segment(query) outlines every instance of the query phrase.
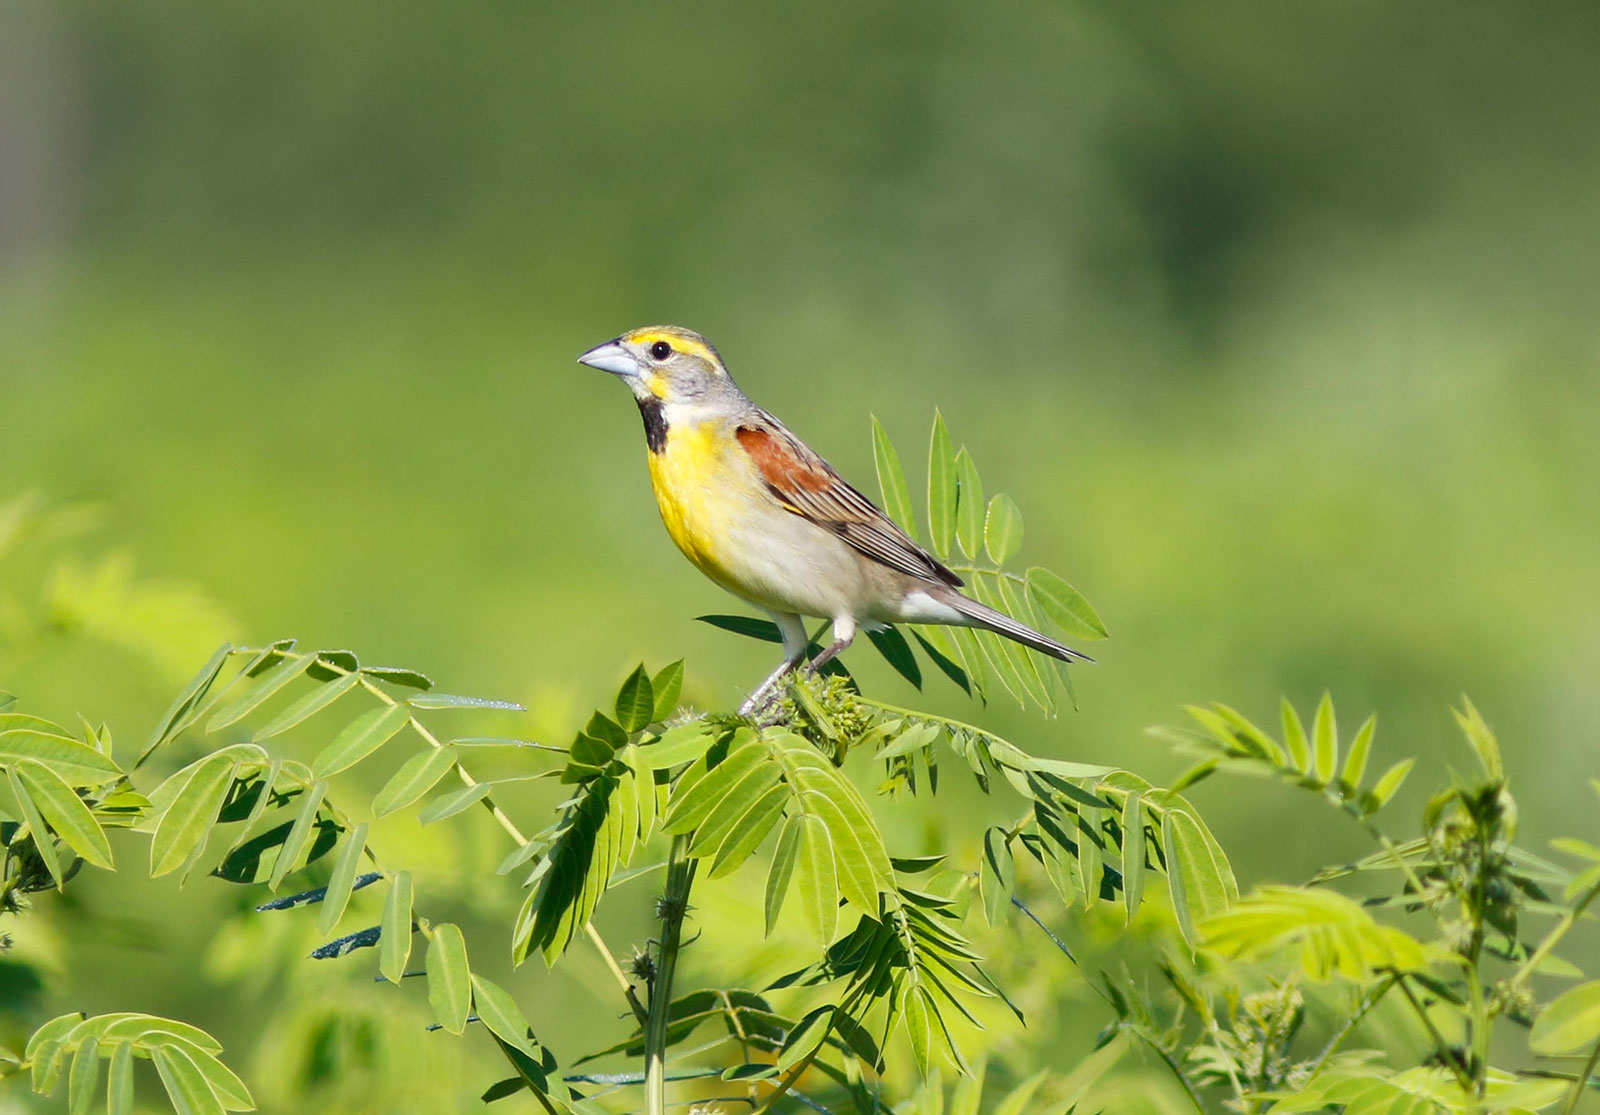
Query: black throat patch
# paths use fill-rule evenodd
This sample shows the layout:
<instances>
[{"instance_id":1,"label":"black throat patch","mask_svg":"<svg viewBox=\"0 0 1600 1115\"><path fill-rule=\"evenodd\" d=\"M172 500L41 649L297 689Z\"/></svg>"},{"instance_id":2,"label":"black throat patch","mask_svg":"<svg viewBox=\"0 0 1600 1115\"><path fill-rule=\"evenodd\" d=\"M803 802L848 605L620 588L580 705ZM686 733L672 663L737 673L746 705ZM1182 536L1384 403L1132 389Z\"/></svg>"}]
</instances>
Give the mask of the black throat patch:
<instances>
[{"instance_id":1,"label":"black throat patch","mask_svg":"<svg viewBox=\"0 0 1600 1115\"><path fill-rule=\"evenodd\" d=\"M666 448L668 427L664 414L664 404L659 398L651 397L636 400L641 414L649 450L653 454L661 454Z\"/></svg>"}]
</instances>

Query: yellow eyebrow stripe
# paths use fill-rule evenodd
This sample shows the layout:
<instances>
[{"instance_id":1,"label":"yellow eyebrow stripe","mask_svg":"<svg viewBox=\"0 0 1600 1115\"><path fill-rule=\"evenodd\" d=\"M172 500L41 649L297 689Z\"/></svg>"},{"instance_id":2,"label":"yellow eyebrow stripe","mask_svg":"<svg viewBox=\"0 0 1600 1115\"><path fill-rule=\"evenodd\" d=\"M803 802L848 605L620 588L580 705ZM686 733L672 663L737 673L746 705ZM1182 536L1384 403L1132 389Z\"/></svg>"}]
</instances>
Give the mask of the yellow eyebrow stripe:
<instances>
[{"instance_id":1,"label":"yellow eyebrow stripe","mask_svg":"<svg viewBox=\"0 0 1600 1115\"><path fill-rule=\"evenodd\" d=\"M667 341L675 350L699 357L714 365L720 364L716 354L706 345L678 334L650 331L645 331L627 335L626 340L647 347L658 340Z\"/></svg>"}]
</instances>

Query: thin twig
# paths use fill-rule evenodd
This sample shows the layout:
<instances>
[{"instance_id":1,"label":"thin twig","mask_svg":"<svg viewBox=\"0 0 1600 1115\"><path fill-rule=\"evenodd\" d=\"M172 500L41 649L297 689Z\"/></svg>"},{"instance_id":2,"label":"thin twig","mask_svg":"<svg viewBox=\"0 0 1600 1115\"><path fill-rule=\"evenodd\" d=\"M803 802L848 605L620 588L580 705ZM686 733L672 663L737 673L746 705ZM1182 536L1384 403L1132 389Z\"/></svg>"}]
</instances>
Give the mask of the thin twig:
<instances>
[{"instance_id":1,"label":"thin twig","mask_svg":"<svg viewBox=\"0 0 1600 1115\"><path fill-rule=\"evenodd\" d=\"M1595 1069L1600 1062L1600 1041L1597 1041L1590 1053L1585 1064L1574 1081L1562 1107L1561 1115L1573 1115Z\"/></svg>"}]
</instances>

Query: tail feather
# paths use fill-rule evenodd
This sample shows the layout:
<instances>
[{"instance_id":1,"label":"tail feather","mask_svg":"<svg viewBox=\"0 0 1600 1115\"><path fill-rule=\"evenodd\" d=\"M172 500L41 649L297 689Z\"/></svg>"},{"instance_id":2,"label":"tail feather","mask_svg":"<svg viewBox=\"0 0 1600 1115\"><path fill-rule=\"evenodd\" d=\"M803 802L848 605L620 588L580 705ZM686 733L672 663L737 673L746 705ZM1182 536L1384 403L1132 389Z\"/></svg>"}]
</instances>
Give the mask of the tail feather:
<instances>
[{"instance_id":1,"label":"tail feather","mask_svg":"<svg viewBox=\"0 0 1600 1115\"><path fill-rule=\"evenodd\" d=\"M954 608L973 625L1000 634L1034 650L1066 662L1094 662L1092 658L1052 639L995 609L951 590L939 596L940 600Z\"/></svg>"}]
</instances>

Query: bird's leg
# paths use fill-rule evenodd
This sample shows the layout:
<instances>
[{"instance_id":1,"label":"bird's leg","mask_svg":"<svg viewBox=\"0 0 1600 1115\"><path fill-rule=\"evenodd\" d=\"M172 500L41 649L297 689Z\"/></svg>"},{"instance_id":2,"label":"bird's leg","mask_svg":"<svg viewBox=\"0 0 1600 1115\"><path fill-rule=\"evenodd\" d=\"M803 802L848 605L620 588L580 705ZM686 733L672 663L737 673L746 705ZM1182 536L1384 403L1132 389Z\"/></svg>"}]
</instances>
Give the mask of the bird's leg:
<instances>
[{"instance_id":1,"label":"bird's leg","mask_svg":"<svg viewBox=\"0 0 1600 1115\"><path fill-rule=\"evenodd\" d=\"M797 667L799 660L786 660L755 689L740 707L739 716L752 716L767 704L775 692L779 682Z\"/></svg>"},{"instance_id":2,"label":"bird's leg","mask_svg":"<svg viewBox=\"0 0 1600 1115\"><path fill-rule=\"evenodd\" d=\"M842 616L835 618L833 625L834 641L810 662L808 668L815 673L850 646L856 634L856 622L852 617Z\"/></svg>"},{"instance_id":3,"label":"bird's leg","mask_svg":"<svg viewBox=\"0 0 1600 1115\"><path fill-rule=\"evenodd\" d=\"M752 716L770 702L779 682L803 661L810 640L802 620L798 615L790 613L772 613L780 632L786 659L746 700L739 709L740 716Z\"/></svg>"}]
</instances>

